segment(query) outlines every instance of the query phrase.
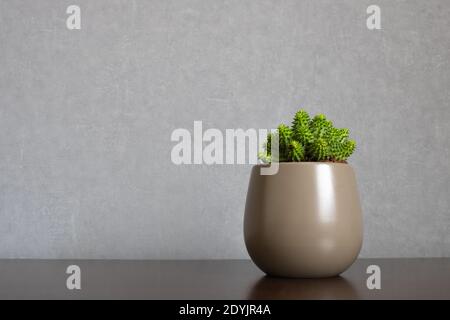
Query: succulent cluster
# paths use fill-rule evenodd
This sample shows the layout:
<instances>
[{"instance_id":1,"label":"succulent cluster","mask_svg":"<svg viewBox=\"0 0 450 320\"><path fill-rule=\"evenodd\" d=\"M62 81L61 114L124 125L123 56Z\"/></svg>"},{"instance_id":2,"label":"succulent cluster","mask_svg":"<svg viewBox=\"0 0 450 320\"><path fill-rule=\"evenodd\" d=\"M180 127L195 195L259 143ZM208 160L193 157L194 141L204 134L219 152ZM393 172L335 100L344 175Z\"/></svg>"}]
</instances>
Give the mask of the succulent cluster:
<instances>
[{"instance_id":1,"label":"succulent cluster","mask_svg":"<svg viewBox=\"0 0 450 320\"><path fill-rule=\"evenodd\" d=\"M299 110L296 114L290 127L283 124L279 125L277 131L279 139L279 162L322 161L344 162L353 152L356 146L355 141L348 139L349 134L349 130L344 128L340 129L333 126L333 123L321 114L317 115L311 119L308 113L303 110ZM262 161L267 163L271 162L271 143L275 136L272 132L268 137L265 146L265 152L260 153L259 157Z\"/></svg>"}]
</instances>

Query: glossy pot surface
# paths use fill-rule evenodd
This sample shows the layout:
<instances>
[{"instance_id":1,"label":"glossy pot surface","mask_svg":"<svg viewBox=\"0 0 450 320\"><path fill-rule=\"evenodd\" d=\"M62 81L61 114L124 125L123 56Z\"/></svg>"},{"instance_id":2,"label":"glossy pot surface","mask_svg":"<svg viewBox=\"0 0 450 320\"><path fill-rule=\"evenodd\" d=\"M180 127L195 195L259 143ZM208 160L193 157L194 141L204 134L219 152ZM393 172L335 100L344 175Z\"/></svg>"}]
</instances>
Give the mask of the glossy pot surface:
<instances>
[{"instance_id":1,"label":"glossy pot surface","mask_svg":"<svg viewBox=\"0 0 450 320\"><path fill-rule=\"evenodd\" d=\"M363 232L362 216L354 171L348 164L332 163L298 162L300 163L279 163L279 173L272 175L261 175L260 170L263 165L255 165L252 170L247 196L244 221L244 236L247 249L252 259L259 268L269 275L288 277L326 277L335 276L346 270L356 259L362 246Z\"/></svg>"}]
</instances>

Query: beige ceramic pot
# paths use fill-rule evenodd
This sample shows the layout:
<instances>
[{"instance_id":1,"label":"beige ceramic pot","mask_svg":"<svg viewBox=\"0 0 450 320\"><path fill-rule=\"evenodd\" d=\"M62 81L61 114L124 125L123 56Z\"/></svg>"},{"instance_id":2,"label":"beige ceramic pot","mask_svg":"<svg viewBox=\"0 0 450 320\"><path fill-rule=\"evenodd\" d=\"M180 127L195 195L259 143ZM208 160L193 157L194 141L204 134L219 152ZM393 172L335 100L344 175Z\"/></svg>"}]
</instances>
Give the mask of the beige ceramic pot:
<instances>
[{"instance_id":1,"label":"beige ceramic pot","mask_svg":"<svg viewBox=\"0 0 450 320\"><path fill-rule=\"evenodd\" d=\"M244 234L246 246L250 256L256 265L267 274L272 276L312 278L336 276L348 268L357 257L361 248L363 235L362 216L354 171L348 164L312 162L299 162L297 163L279 163L279 173L272 175L261 175L260 170L263 165L257 165L252 168L246 203L244 223Z\"/></svg>"}]
</instances>

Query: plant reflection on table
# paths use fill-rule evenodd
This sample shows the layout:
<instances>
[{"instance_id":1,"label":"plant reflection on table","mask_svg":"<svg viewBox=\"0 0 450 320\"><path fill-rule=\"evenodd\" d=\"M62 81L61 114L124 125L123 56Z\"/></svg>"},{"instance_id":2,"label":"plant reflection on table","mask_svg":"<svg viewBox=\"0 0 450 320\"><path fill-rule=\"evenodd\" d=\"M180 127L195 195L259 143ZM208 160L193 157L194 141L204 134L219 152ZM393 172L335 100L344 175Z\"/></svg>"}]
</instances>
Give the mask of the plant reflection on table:
<instances>
[{"instance_id":1,"label":"plant reflection on table","mask_svg":"<svg viewBox=\"0 0 450 320\"><path fill-rule=\"evenodd\" d=\"M251 288L248 295L248 299L357 299L358 295L356 290L352 284L347 279L340 276L327 278L302 279L284 278L279 278L267 276L264 276L257 281Z\"/></svg>"}]
</instances>

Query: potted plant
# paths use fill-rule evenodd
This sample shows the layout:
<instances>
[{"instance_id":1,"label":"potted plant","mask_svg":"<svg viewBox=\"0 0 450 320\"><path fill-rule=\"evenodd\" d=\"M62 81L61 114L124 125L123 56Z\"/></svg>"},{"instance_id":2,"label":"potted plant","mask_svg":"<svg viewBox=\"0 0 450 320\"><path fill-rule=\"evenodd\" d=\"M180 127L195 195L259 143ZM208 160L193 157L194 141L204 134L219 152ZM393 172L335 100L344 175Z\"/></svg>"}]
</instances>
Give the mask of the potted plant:
<instances>
[{"instance_id":1,"label":"potted plant","mask_svg":"<svg viewBox=\"0 0 450 320\"><path fill-rule=\"evenodd\" d=\"M246 201L244 224L244 233L245 243L250 256L257 266L269 275L287 277L325 277L336 276L348 268L357 257L361 248L363 235L362 216L354 172L346 160L355 150L355 142L349 139L349 129L337 129L324 115L317 115L311 119L306 111L301 110L296 113L291 126L280 125L275 134L268 135L264 153L259 156L265 164L255 165L252 169ZM278 137L279 155L278 173L271 175L260 175L261 168L269 165L272 160L271 144Z\"/></svg>"}]
</instances>

